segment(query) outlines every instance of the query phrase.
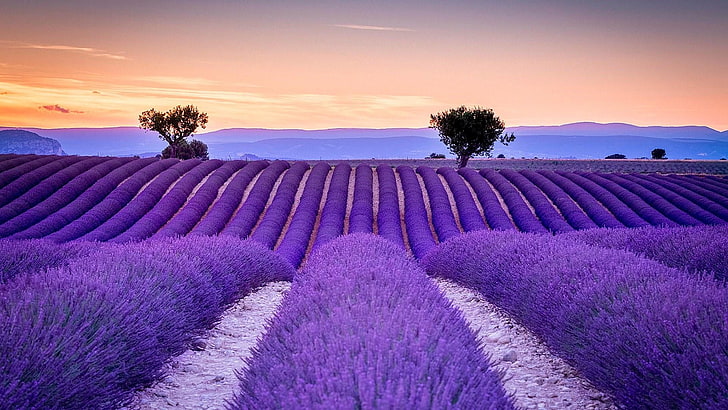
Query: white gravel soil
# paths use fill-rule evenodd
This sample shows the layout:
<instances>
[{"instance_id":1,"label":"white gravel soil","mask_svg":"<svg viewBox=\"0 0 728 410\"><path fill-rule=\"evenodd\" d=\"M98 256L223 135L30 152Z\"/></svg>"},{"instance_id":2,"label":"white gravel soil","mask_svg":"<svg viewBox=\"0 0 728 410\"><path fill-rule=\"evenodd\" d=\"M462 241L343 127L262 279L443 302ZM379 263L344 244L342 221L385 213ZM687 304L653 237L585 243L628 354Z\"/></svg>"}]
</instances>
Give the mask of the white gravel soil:
<instances>
[{"instance_id":1,"label":"white gravel soil","mask_svg":"<svg viewBox=\"0 0 728 410\"><path fill-rule=\"evenodd\" d=\"M189 350L174 358L167 364L166 377L153 386L137 393L132 404L125 409L166 409L172 407L184 409L223 409L227 400L231 400L238 386L238 380L234 372L243 368L243 358L249 357L251 349L262 335L266 323L274 314L285 294L290 288L290 282L273 282L246 296L226 311L220 323L211 330L208 337L201 340L200 347L205 350Z\"/></svg>"},{"instance_id":2,"label":"white gravel soil","mask_svg":"<svg viewBox=\"0 0 728 410\"><path fill-rule=\"evenodd\" d=\"M609 397L595 389L588 381L580 377L575 370L561 359L551 354L533 333L516 322L500 309L488 302L476 292L444 279L436 278L435 283L456 308L460 310L471 328L482 342L482 350L489 356L496 369L504 372L504 387L508 393L514 396L517 406L522 408L555 409L617 409Z\"/></svg>"}]
</instances>

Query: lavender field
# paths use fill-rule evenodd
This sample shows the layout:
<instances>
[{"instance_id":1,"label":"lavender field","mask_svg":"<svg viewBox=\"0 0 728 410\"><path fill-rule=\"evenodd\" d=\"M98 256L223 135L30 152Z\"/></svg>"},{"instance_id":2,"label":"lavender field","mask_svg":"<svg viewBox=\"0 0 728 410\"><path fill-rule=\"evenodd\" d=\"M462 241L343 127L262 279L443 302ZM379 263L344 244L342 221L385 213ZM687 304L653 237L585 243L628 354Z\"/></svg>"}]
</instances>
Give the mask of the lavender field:
<instances>
[{"instance_id":1,"label":"lavender field","mask_svg":"<svg viewBox=\"0 0 728 410\"><path fill-rule=\"evenodd\" d=\"M468 169L409 164L193 160L17 155L0 155L0 326L0 403L6 408L118 408L129 404L135 392L162 379L167 361L190 348L219 322L228 307L267 283L286 280L293 285L251 356L239 365L239 388L216 407L246 408L518 408L472 330L432 283L432 278L444 278L471 289L522 324L620 408L728 408L728 216L728 179L687 163L669 163L669 170L640 169L641 173L593 171L558 165Z\"/></svg>"}]
</instances>

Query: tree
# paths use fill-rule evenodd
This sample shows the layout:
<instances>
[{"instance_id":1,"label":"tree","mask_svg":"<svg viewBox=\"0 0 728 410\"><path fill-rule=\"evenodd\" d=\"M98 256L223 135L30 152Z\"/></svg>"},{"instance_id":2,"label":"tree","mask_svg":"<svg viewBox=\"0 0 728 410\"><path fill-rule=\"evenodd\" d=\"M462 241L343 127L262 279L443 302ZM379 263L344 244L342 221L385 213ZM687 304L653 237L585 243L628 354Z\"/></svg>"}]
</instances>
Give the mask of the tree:
<instances>
[{"instance_id":1,"label":"tree","mask_svg":"<svg viewBox=\"0 0 728 410\"><path fill-rule=\"evenodd\" d=\"M430 128L438 129L441 140L457 158L457 167L462 168L466 166L469 159L475 155L485 155L490 157L495 142L499 141L505 145L516 140L514 135L503 134L506 125L494 114L493 110L478 107L470 108L461 106L430 116Z\"/></svg>"},{"instance_id":2,"label":"tree","mask_svg":"<svg viewBox=\"0 0 728 410\"><path fill-rule=\"evenodd\" d=\"M198 111L197 107L189 105L183 107L179 105L166 112L158 112L153 108L144 112L139 116L140 128L157 132L162 140L166 141L169 145L161 155L166 158L172 158L189 159L184 157L194 154L191 158L207 159L207 145L194 139L190 144L185 139L190 136L200 127L204 129L208 121L208 114Z\"/></svg>"},{"instance_id":3,"label":"tree","mask_svg":"<svg viewBox=\"0 0 728 410\"><path fill-rule=\"evenodd\" d=\"M622 154L613 154L606 156L605 159L626 159L626 156Z\"/></svg>"},{"instance_id":4,"label":"tree","mask_svg":"<svg viewBox=\"0 0 728 410\"><path fill-rule=\"evenodd\" d=\"M665 150L660 148L656 148L651 151L652 159L667 159L665 155L666 155L666 151Z\"/></svg>"}]
</instances>

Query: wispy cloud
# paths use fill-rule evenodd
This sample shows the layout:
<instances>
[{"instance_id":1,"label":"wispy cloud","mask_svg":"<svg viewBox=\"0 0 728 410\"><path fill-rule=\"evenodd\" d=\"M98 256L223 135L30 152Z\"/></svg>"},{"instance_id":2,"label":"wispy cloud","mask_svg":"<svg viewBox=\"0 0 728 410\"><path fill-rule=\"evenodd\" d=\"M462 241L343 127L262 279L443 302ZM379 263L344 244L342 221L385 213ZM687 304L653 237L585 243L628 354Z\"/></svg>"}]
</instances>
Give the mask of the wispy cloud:
<instances>
[{"instance_id":1,"label":"wispy cloud","mask_svg":"<svg viewBox=\"0 0 728 410\"><path fill-rule=\"evenodd\" d=\"M41 44L19 43L15 42L11 47L18 48L44 50L65 51L86 54L91 56L119 60L127 60L127 57L120 54L109 52L105 50L87 47L83 47L64 45L49 45Z\"/></svg>"},{"instance_id":2,"label":"wispy cloud","mask_svg":"<svg viewBox=\"0 0 728 410\"><path fill-rule=\"evenodd\" d=\"M83 111L70 110L70 109L65 108L57 104L53 105L46 105L38 107L38 109L56 112L59 112L64 114L77 113L83 113Z\"/></svg>"},{"instance_id":3,"label":"wispy cloud","mask_svg":"<svg viewBox=\"0 0 728 410\"><path fill-rule=\"evenodd\" d=\"M365 25L357 25L335 24L334 27L350 29L359 30L381 31L402 32L414 32L414 30L406 28L396 27L377 26Z\"/></svg>"}]
</instances>

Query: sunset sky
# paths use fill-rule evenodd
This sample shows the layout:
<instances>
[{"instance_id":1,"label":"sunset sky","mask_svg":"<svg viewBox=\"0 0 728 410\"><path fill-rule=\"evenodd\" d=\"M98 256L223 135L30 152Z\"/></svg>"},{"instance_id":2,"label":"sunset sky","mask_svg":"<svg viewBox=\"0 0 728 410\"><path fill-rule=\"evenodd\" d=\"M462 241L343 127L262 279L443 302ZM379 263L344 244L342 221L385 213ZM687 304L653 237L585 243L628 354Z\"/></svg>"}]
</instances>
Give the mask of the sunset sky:
<instances>
[{"instance_id":1,"label":"sunset sky","mask_svg":"<svg viewBox=\"0 0 728 410\"><path fill-rule=\"evenodd\" d=\"M165 110L175 105L193 104L209 114L208 130L235 127L291 128L372 127L427 127L430 114L463 104L490 107L509 125L553 125L579 121L624 122L640 125L706 125L722 131L728 127L728 1L409 1L137 1L1 1L0 12L0 125L50 128L138 125L138 113L150 108Z\"/></svg>"}]
</instances>

